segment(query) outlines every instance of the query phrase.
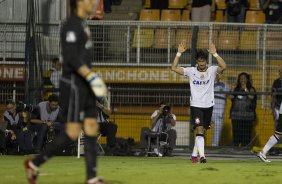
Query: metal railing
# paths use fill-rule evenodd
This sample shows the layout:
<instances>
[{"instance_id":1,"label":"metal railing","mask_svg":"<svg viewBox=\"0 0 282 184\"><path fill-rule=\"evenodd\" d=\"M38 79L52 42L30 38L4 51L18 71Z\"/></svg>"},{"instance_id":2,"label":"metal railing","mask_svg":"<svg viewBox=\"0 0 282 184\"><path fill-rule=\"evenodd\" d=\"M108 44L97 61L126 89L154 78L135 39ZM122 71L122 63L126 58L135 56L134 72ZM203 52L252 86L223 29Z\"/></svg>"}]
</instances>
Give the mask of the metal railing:
<instances>
[{"instance_id":1,"label":"metal railing","mask_svg":"<svg viewBox=\"0 0 282 184\"><path fill-rule=\"evenodd\" d=\"M188 88L188 83L186 79L172 73L169 69L177 51L178 44L182 42L187 45L188 49L181 57L180 66L189 66L195 63L194 57L196 48L207 49L210 43L215 43L219 54L226 62L228 67L223 76L222 80L226 82L232 90L235 86L239 72L248 72L252 77L252 83L259 94L257 103L259 123L266 119L270 120L271 115L268 111L270 100L270 95L272 83L278 76L278 69L282 62L282 25L254 24L203 23L167 22L114 21L89 21L93 45L92 56L93 68L107 83L111 90L111 102L116 109L114 118L124 129L120 130L119 135L127 137L134 133L136 139L139 130L135 126L131 129L124 128L127 121L138 121L138 128L149 120L150 111L159 100L166 99L177 107L177 113L182 119L189 118L188 113L189 93L184 93ZM15 64L24 62L25 40L25 24L7 23L0 23L0 56L1 64ZM41 54L39 63L44 71L48 70L51 66L50 60L60 54L59 34L60 24L49 24L47 34L42 34L42 28L38 25L36 36ZM257 130L267 137L273 126ZM210 55L209 60L210 64L215 64L215 60ZM3 101L7 90L1 89ZM9 87L13 87L13 81L10 82ZM228 115L224 121L229 122ZM143 107L148 110L139 111ZM187 145L185 141L180 145ZM1 78L4 72L0 73ZM137 113L140 117L135 117Z\"/></svg>"}]
</instances>

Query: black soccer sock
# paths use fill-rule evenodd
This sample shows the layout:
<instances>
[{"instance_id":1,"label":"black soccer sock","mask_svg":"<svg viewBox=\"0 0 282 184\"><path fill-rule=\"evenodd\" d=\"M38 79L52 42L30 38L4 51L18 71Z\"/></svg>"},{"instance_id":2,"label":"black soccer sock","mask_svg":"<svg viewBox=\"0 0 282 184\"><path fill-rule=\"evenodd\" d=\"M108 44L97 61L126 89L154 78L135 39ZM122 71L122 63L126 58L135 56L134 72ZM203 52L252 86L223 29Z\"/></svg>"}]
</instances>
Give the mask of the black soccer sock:
<instances>
[{"instance_id":1,"label":"black soccer sock","mask_svg":"<svg viewBox=\"0 0 282 184\"><path fill-rule=\"evenodd\" d=\"M53 143L49 145L48 146L45 152L42 153L36 157L32 160L33 164L38 167L55 155L59 150L61 150L71 143L72 141L69 137L64 131L59 137L55 139Z\"/></svg>"},{"instance_id":2,"label":"black soccer sock","mask_svg":"<svg viewBox=\"0 0 282 184\"><path fill-rule=\"evenodd\" d=\"M91 179L96 177L97 169L96 170L97 158L97 137L91 136L89 136L85 135L85 140L84 151L86 164L87 174L87 180Z\"/></svg>"}]
</instances>

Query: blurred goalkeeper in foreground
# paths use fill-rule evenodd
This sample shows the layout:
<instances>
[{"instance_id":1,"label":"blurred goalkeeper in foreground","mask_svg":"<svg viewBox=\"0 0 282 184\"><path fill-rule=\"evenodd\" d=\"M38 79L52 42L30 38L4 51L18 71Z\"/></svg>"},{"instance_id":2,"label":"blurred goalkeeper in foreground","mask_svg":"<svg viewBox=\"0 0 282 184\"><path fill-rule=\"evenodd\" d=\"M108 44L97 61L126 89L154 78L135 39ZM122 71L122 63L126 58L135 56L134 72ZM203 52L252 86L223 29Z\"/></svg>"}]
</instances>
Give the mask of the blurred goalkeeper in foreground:
<instances>
[{"instance_id":1,"label":"blurred goalkeeper in foreground","mask_svg":"<svg viewBox=\"0 0 282 184\"><path fill-rule=\"evenodd\" d=\"M90 68L91 60L91 53L92 43L90 39L90 30L85 21L96 6L96 0L70 0L72 11L71 15L62 26L61 33L61 38L63 62L62 66L63 70L62 77L60 83L60 97L59 102L62 109L63 122L66 122L65 127L65 132L60 135L46 150L45 152L30 160L26 160L24 164L27 173L27 177L30 184L35 184L40 166L47 161L59 150L63 149L71 141L75 141L78 139L82 126L85 134L85 155L87 174L86 184L104 184L105 182L96 176L96 159L97 155L96 146L98 129L98 125L96 121L97 114L96 105L96 97L102 97L106 95L107 91L104 82L92 72Z\"/></svg>"}]
</instances>

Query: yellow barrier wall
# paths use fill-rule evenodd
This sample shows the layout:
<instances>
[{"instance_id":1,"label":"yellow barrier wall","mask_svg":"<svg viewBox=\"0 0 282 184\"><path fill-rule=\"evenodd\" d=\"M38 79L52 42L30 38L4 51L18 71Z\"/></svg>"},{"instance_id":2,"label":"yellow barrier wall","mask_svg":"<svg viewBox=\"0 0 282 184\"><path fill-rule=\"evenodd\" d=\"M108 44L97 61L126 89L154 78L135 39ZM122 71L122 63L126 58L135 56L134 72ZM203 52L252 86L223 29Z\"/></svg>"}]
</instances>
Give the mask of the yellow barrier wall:
<instances>
[{"instance_id":1,"label":"yellow barrier wall","mask_svg":"<svg viewBox=\"0 0 282 184\"><path fill-rule=\"evenodd\" d=\"M117 114L112 117L111 116L110 120L115 122L118 126L117 137L121 137L126 138L130 137L134 139L138 143L140 140L141 127L150 127L150 115L136 115L138 114L122 115ZM273 134L274 128L274 124L271 112L270 110L265 110L258 106L257 107L256 112L258 115L257 120L254 124L253 129L252 139L255 138L251 145L254 146L263 146L266 142L268 140L269 136ZM232 145L232 127L231 120L229 117L229 113L231 105L231 101L232 100L228 99L226 107L224 121L221 138L220 145ZM207 131L206 138L206 145L211 147L212 137L212 128ZM190 121L190 116L179 116L178 117L176 113L177 121ZM102 137L100 141L103 145L106 141L105 137Z\"/></svg>"}]
</instances>

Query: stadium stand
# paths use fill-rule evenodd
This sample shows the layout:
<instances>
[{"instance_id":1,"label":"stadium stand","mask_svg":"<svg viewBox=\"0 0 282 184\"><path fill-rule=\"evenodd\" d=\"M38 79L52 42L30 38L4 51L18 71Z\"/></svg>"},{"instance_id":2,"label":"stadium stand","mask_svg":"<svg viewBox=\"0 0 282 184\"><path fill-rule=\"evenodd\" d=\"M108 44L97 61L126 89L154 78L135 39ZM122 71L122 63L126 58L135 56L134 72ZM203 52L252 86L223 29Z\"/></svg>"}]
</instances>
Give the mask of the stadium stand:
<instances>
[{"instance_id":1,"label":"stadium stand","mask_svg":"<svg viewBox=\"0 0 282 184\"><path fill-rule=\"evenodd\" d=\"M202 49L207 47L208 44L209 46L209 31L207 30L199 30L198 35L197 48L202 48ZM212 40L213 38L212 42L215 43L215 39L217 38L213 37Z\"/></svg>"},{"instance_id":2,"label":"stadium stand","mask_svg":"<svg viewBox=\"0 0 282 184\"><path fill-rule=\"evenodd\" d=\"M97 59L99 57L93 56L94 69L99 69L111 89L112 103L117 110L111 120L116 121L120 128L117 136L126 137L133 137L137 142L139 138L139 131L142 126L149 123L150 113L154 107L154 100L166 96L171 102L177 102L174 108L182 125L189 126L185 124L190 118L187 113L187 102L182 102L190 98L178 92L176 87L184 82L174 76L168 78L169 71L167 66L173 61L178 43L185 42L189 48L183 56L183 65L190 64L192 30L193 24L183 22L174 27L168 21L188 21L190 17L189 9L176 9L168 11L178 11L177 15L160 15L160 10L141 10L140 1L134 0L123 0L121 6L113 6L112 14L106 15L105 20L121 20L117 22L107 21L103 22L97 21L90 22L91 33L94 38L111 37L99 46L103 60ZM245 71L251 74L255 85L260 92L268 92L273 81L277 77L276 68L281 65L282 40L281 35L281 25L267 25L227 24L208 23L210 24L199 24L199 29L197 43L197 48L206 48L210 42L214 42L222 55L230 66L223 77L232 87L239 71ZM5 39L0 41L0 47L4 52L0 52L1 58L11 58L18 62L18 58L24 61L25 54L24 50L25 42L25 24L21 25L11 23L7 24L2 22L0 30ZM257 109L258 121L253 134L260 134L253 143L258 145L268 139L268 134L272 133L273 126L263 129L265 121L273 122L270 111L264 109L269 104L270 94L259 95L259 104ZM225 118L222 145L230 145L231 141L229 112L230 106L230 99L228 99ZM58 55L57 41L41 39L42 52L49 56ZM250 12L246 22L255 23L264 23L263 18L258 19L259 16L264 17L263 13L254 8L257 0L251 0ZM226 6L224 0L217 0L216 22L225 22L225 12ZM146 88L146 92L119 91L114 89L122 88L121 82L130 84L130 88L142 89ZM177 84L168 94L158 93L153 89L168 89L175 80ZM59 32L59 25L55 24L49 31L55 40ZM145 21L164 21L147 24L122 20L138 20ZM12 90L7 91L6 86L1 86L4 96L13 94ZM187 132L184 132L179 140L188 141ZM211 131L207 136L207 144L210 145ZM43 71L48 68L45 61L42 61ZM96 26L103 26L103 31L97 31ZM17 94L24 94L24 90L16 90ZM140 27L139 31L140 37L137 36L137 27ZM157 81L165 84L158 87ZM168 35L172 44L168 45ZM141 49L138 56L138 47L147 49ZM173 47L167 55L169 47ZM187 142L180 145L188 146ZM136 86L136 81L141 83ZM262 56L265 50L266 56ZM18 99L24 99L23 95ZM117 79L122 77L123 81ZM17 82L15 86L20 87ZM150 4L150 0L145 1Z\"/></svg>"},{"instance_id":3,"label":"stadium stand","mask_svg":"<svg viewBox=\"0 0 282 184\"><path fill-rule=\"evenodd\" d=\"M161 15L161 21L180 21L180 16L181 18L180 11L181 10L162 10Z\"/></svg>"},{"instance_id":4,"label":"stadium stand","mask_svg":"<svg viewBox=\"0 0 282 184\"><path fill-rule=\"evenodd\" d=\"M150 0L145 0L145 3L144 8L150 8L151 4Z\"/></svg>"},{"instance_id":5,"label":"stadium stand","mask_svg":"<svg viewBox=\"0 0 282 184\"><path fill-rule=\"evenodd\" d=\"M239 49L244 50L255 50L257 46L257 32L252 30L246 30L241 32L240 43Z\"/></svg>"},{"instance_id":6,"label":"stadium stand","mask_svg":"<svg viewBox=\"0 0 282 184\"><path fill-rule=\"evenodd\" d=\"M175 30L171 29L157 29L155 33L155 38L154 47L157 48L167 48L168 44L169 44L168 40L168 36L170 36L170 47L173 47L175 43L174 44L175 36ZM162 10L161 15L161 21L180 21L181 19L180 10Z\"/></svg>"},{"instance_id":7,"label":"stadium stand","mask_svg":"<svg viewBox=\"0 0 282 184\"><path fill-rule=\"evenodd\" d=\"M154 30L152 29L140 29L140 47L142 48L151 47L153 44L154 34ZM159 21L160 19L160 10L152 9L142 9L140 13L140 21ZM137 28L134 32L133 48L138 46L138 31Z\"/></svg>"},{"instance_id":8,"label":"stadium stand","mask_svg":"<svg viewBox=\"0 0 282 184\"><path fill-rule=\"evenodd\" d=\"M184 29L179 29L178 31L177 29L176 36L176 41L175 48L177 48L180 43L182 43L186 44L188 49L191 49L191 44L189 44L188 45L187 40L191 40L192 36L192 30L186 30L188 29L182 30Z\"/></svg>"},{"instance_id":9,"label":"stadium stand","mask_svg":"<svg viewBox=\"0 0 282 184\"><path fill-rule=\"evenodd\" d=\"M239 32L237 31L222 30L224 31L219 31L218 44L217 44L219 49L234 50L238 49L239 43Z\"/></svg>"},{"instance_id":10,"label":"stadium stand","mask_svg":"<svg viewBox=\"0 0 282 184\"><path fill-rule=\"evenodd\" d=\"M181 21L190 21L190 10L183 10L182 12Z\"/></svg>"},{"instance_id":11,"label":"stadium stand","mask_svg":"<svg viewBox=\"0 0 282 184\"><path fill-rule=\"evenodd\" d=\"M265 15L263 11L252 11L250 10L246 12L246 18L245 23L264 23L265 21Z\"/></svg>"},{"instance_id":12,"label":"stadium stand","mask_svg":"<svg viewBox=\"0 0 282 184\"><path fill-rule=\"evenodd\" d=\"M159 21L160 19L160 10L152 9L142 9L140 13L140 19L138 20L143 21Z\"/></svg>"},{"instance_id":13,"label":"stadium stand","mask_svg":"<svg viewBox=\"0 0 282 184\"><path fill-rule=\"evenodd\" d=\"M259 0L249 0L249 9L252 10L260 10L261 8L260 9L260 4Z\"/></svg>"},{"instance_id":14,"label":"stadium stand","mask_svg":"<svg viewBox=\"0 0 282 184\"><path fill-rule=\"evenodd\" d=\"M169 8L176 9L180 9L184 8L187 4L186 0L169 0Z\"/></svg>"},{"instance_id":15,"label":"stadium stand","mask_svg":"<svg viewBox=\"0 0 282 184\"><path fill-rule=\"evenodd\" d=\"M226 13L222 10L216 10L215 18L215 22L226 22L226 18L224 13Z\"/></svg>"},{"instance_id":16,"label":"stadium stand","mask_svg":"<svg viewBox=\"0 0 282 184\"><path fill-rule=\"evenodd\" d=\"M277 31L273 32L266 32L266 49L269 50L282 50L282 43L281 32Z\"/></svg>"},{"instance_id":17,"label":"stadium stand","mask_svg":"<svg viewBox=\"0 0 282 184\"><path fill-rule=\"evenodd\" d=\"M215 0L216 5L217 9L221 10L225 10L226 9L226 5L225 0Z\"/></svg>"},{"instance_id":18,"label":"stadium stand","mask_svg":"<svg viewBox=\"0 0 282 184\"><path fill-rule=\"evenodd\" d=\"M105 14L104 19L105 20L138 20L138 16L140 11L142 8L142 2L138 0L139 1L133 0L135 1L129 0L122 0L122 1L121 5L111 7L112 11L113 12Z\"/></svg>"}]
</instances>

